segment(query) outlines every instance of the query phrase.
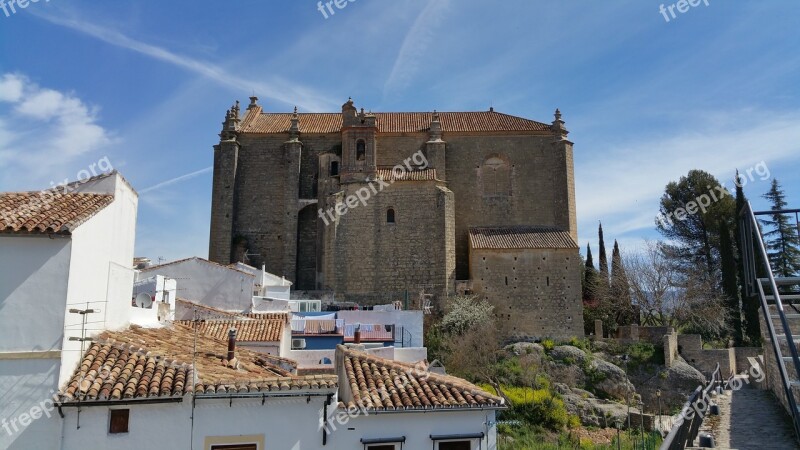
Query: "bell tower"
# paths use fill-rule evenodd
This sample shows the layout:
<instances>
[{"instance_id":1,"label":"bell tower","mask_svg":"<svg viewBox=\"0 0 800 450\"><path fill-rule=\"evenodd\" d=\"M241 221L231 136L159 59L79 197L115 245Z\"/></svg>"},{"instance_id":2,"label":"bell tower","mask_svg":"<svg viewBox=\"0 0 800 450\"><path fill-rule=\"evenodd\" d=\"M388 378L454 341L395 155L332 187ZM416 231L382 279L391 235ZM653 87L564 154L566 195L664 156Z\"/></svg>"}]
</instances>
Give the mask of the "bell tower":
<instances>
[{"instance_id":1,"label":"bell tower","mask_svg":"<svg viewBox=\"0 0 800 450\"><path fill-rule=\"evenodd\" d=\"M374 178L376 173L376 153L377 127L375 114L365 112L363 108L358 112L351 97L343 106L342 111L343 124L342 131L342 154L341 183L360 182Z\"/></svg>"}]
</instances>

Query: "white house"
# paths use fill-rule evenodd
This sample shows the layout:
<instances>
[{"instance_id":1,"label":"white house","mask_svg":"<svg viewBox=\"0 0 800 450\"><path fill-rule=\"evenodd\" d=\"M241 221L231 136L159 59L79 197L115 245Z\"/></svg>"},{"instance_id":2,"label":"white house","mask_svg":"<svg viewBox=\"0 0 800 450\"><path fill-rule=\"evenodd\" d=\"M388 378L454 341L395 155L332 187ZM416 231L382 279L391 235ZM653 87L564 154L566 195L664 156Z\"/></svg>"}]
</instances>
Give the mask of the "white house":
<instances>
[{"instance_id":1,"label":"white house","mask_svg":"<svg viewBox=\"0 0 800 450\"><path fill-rule=\"evenodd\" d=\"M118 332L103 333L93 342L63 392L63 402L58 410L64 414L62 450L104 449L133 450L149 449L256 450L273 449L278 450L332 448L328 431L321 425L323 416L337 407L337 377L333 375L296 376L275 365L262 354L242 348L234 337L227 342L200 334L192 327L176 323L169 327L148 329L135 327Z\"/></svg>"},{"instance_id":2,"label":"white house","mask_svg":"<svg viewBox=\"0 0 800 450\"><path fill-rule=\"evenodd\" d=\"M155 275L160 275L175 280L177 284L177 296L204 305L225 310L238 312L247 310L252 307L253 297L259 295L262 291L260 285L262 279L249 271L241 270L232 266L225 266L197 257L193 257L142 269L137 275L137 280L149 278ZM188 319L177 314L176 319Z\"/></svg>"},{"instance_id":3,"label":"white house","mask_svg":"<svg viewBox=\"0 0 800 450\"><path fill-rule=\"evenodd\" d=\"M24 449L39 448L57 448L60 434L59 421L49 415L34 421L43 413L40 405L48 403L62 381L69 377L81 356L81 338L94 330L122 327L129 321L131 290L134 275L131 265L133 255L138 195L116 171L112 173L41 192L0 193L0 419L0 448Z\"/></svg>"},{"instance_id":4,"label":"white house","mask_svg":"<svg viewBox=\"0 0 800 450\"><path fill-rule=\"evenodd\" d=\"M496 411L506 408L503 398L488 393L460 378L430 372L425 364L407 364L382 358L362 351L356 345L338 346L336 353L336 367L339 384L338 408L328 418L326 426L330 432L334 449L396 450L409 449L459 450L497 450Z\"/></svg>"}]
</instances>

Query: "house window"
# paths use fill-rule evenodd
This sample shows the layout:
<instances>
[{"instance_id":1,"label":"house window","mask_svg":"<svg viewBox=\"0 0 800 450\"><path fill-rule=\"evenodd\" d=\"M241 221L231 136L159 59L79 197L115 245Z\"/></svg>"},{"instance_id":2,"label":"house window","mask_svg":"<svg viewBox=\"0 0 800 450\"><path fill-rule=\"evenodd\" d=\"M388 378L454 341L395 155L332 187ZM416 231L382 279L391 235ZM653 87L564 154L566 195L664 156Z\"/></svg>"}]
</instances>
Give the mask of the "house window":
<instances>
[{"instance_id":1,"label":"house window","mask_svg":"<svg viewBox=\"0 0 800 450\"><path fill-rule=\"evenodd\" d=\"M385 444L381 445L370 445L366 446L367 450L396 450L396 448L394 444L388 445Z\"/></svg>"},{"instance_id":2,"label":"house window","mask_svg":"<svg viewBox=\"0 0 800 450\"><path fill-rule=\"evenodd\" d=\"M117 409L113 410L110 410L109 433L112 434L124 433L128 433L129 429L129 409Z\"/></svg>"},{"instance_id":3,"label":"house window","mask_svg":"<svg viewBox=\"0 0 800 450\"><path fill-rule=\"evenodd\" d=\"M338 176L339 174L339 162L337 161L332 161L330 164L329 175L332 176Z\"/></svg>"},{"instance_id":4,"label":"house window","mask_svg":"<svg viewBox=\"0 0 800 450\"><path fill-rule=\"evenodd\" d=\"M471 450L472 446L470 441L451 441L449 442L440 442L438 449L441 450Z\"/></svg>"},{"instance_id":5,"label":"house window","mask_svg":"<svg viewBox=\"0 0 800 450\"><path fill-rule=\"evenodd\" d=\"M366 156L366 143L363 139L359 139L356 144L356 160L359 161L364 161Z\"/></svg>"},{"instance_id":6,"label":"house window","mask_svg":"<svg viewBox=\"0 0 800 450\"><path fill-rule=\"evenodd\" d=\"M256 450L258 449L256 444L235 444L233 445L215 445L211 446L211 450Z\"/></svg>"},{"instance_id":7,"label":"house window","mask_svg":"<svg viewBox=\"0 0 800 450\"><path fill-rule=\"evenodd\" d=\"M392 207L387 210L387 217L386 219L387 223L392 224L396 223L395 220L395 211Z\"/></svg>"}]
</instances>

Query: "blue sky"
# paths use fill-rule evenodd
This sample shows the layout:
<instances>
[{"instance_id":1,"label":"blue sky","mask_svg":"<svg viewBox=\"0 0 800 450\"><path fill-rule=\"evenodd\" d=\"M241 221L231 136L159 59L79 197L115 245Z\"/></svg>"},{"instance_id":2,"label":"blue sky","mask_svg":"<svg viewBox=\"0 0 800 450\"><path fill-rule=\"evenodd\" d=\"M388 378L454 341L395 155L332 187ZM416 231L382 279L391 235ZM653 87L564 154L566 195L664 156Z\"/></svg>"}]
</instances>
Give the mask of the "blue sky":
<instances>
[{"instance_id":1,"label":"blue sky","mask_svg":"<svg viewBox=\"0 0 800 450\"><path fill-rule=\"evenodd\" d=\"M602 219L608 240L619 239L624 251L640 247L644 238L657 239L653 224L664 185L697 167L729 180L735 169L745 170L763 162L787 190L790 205L800 206L800 8L796 1L708 1L668 21L658 12L662 1L640 0L603 2L526 0L488 1L424 0L356 0L326 19L312 0L123 2L41 0L0 19L0 191L38 189L70 177L106 156L140 192L136 255L170 259L195 255L207 257L212 155L226 107L255 93L266 111L335 111L351 95L358 106L377 111L496 110L550 123L555 108L561 108L575 146L580 245L590 240L596 251L596 224ZM757 175L744 189L758 207L766 206L758 197L770 187Z\"/></svg>"}]
</instances>

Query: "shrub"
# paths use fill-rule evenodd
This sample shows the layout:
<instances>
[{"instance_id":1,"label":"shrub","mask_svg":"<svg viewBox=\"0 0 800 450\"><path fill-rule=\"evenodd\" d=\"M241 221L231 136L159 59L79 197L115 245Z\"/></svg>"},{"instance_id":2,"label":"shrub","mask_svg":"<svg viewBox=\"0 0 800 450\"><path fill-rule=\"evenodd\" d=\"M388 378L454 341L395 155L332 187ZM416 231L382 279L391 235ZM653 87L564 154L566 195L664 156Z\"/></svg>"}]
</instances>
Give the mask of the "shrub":
<instances>
[{"instance_id":1,"label":"shrub","mask_svg":"<svg viewBox=\"0 0 800 450\"><path fill-rule=\"evenodd\" d=\"M544 339L541 343L545 351L549 353L549 352L553 350L555 343L552 339Z\"/></svg>"},{"instance_id":2,"label":"shrub","mask_svg":"<svg viewBox=\"0 0 800 450\"><path fill-rule=\"evenodd\" d=\"M503 386L503 391L512 403L511 407L508 413L514 419L522 421L530 425L539 425L552 430L560 430L572 423L569 415L562 400L554 393L548 389L533 389L525 387Z\"/></svg>"}]
</instances>

